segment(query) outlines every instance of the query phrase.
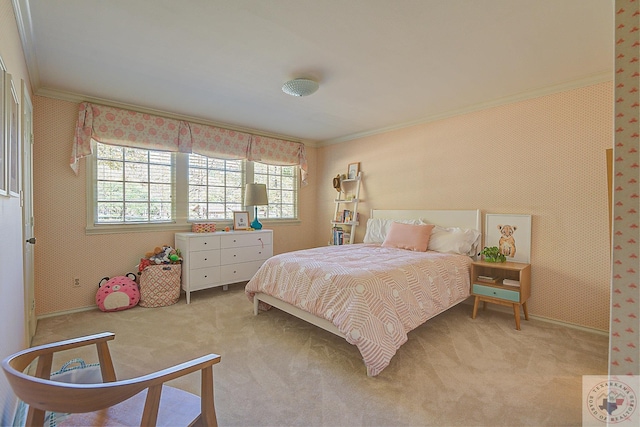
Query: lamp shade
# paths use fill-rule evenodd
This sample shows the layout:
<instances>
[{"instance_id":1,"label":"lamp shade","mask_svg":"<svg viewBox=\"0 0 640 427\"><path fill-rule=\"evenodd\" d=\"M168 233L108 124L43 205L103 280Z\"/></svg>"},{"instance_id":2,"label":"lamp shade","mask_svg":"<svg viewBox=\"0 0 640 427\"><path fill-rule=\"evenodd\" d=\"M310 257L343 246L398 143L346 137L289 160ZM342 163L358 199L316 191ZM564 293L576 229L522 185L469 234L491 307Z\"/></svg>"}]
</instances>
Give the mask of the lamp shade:
<instances>
[{"instance_id":1,"label":"lamp shade","mask_svg":"<svg viewBox=\"0 0 640 427\"><path fill-rule=\"evenodd\" d=\"M250 184L246 184L245 193L245 206L251 206L268 205L268 200L266 188L266 184L248 183Z\"/></svg>"}]
</instances>

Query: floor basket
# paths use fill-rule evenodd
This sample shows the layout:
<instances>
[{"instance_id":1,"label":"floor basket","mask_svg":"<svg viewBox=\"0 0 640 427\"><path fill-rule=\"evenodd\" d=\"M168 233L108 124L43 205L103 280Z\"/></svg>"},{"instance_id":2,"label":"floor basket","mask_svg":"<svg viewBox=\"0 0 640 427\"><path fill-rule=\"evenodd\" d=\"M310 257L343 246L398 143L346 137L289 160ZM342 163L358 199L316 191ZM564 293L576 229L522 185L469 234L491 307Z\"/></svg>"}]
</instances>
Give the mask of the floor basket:
<instances>
[{"instance_id":1,"label":"floor basket","mask_svg":"<svg viewBox=\"0 0 640 427\"><path fill-rule=\"evenodd\" d=\"M161 264L148 266L140 273L140 298L139 305L143 307L160 307L174 304L178 301L180 296L181 276L181 264Z\"/></svg>"}]
</instances>

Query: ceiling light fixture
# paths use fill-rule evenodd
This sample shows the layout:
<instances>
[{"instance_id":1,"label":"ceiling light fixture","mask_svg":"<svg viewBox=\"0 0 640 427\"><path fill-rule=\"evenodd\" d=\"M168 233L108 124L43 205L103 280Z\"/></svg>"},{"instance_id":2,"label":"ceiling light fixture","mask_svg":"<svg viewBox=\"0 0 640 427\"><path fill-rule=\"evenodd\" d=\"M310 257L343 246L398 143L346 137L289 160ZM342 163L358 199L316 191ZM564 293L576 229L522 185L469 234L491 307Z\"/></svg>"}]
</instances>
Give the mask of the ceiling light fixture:
<instances>
[{"instance_id":1,"label":"ceiling light fixture","mask_svg":"<svg viewBox=\"0 0 640 427\"><path fill-rule=\"evenodd\" d=\"M296 96L301 97L310 95L317 91L319 85L316 81L308 79L302 78L298 78L285 82L282 88L283 92L292 96Z\"/></svg>"}]
</instances>

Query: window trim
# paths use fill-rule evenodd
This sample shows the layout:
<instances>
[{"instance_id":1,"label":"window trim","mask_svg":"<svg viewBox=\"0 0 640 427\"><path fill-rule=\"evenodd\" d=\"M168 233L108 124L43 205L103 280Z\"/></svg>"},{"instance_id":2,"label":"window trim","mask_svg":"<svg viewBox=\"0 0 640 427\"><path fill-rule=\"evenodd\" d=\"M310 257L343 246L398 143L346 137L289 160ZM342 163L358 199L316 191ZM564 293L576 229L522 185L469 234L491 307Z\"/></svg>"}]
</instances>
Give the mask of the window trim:
<instances>
[{"instance_id":1,"label":"window trim","mask_svg":"<svg viewBox=\"0 0 640 427\"><path fill-rule=\"evenodd\" d=\"M97 177L96 157L94 153L85 160L86 169L86 221L85 234L90 235L113 234L160 231L190 232L193 222L203 222L203 220L188 220L188 179L178 179L178 176L188 177L188 154L172 152L175 168L174 176L175 182L174 194L175 200L174 210L175 214L174 220L170 222L97 224L94 222L97 207L95 189L95 184ZM298 182L300 172L296 170L296 195L295 210L296 218L260 218L261 223L272 226L281 225L298 225L302 222L299 217L299 194L301 187ZM253 182L253 162L245 159L245 182ZM211 220L221 230L228 226L232 229L233 219L224 220ZM253 210L244 206L245 210ZM97 152L95 145L93 152Z\"/></svg>"}]
</instances>

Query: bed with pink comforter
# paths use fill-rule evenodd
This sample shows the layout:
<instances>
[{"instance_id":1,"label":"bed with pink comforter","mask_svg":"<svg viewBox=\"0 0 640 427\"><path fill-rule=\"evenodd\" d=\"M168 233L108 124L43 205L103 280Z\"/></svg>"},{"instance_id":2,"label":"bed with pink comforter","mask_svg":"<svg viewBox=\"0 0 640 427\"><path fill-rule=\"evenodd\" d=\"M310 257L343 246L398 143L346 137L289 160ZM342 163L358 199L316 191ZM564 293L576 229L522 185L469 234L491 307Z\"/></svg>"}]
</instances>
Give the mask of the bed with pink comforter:
<instances>
[{"instance_id":1,"label":"bed with pink comforter","mask_svg":"<svg viewBox=\"0 0 640 427\"><path fill-rule=\"evenodd\" d=\"M429 251L420 252L384 247L379 244L362 244L322 247L277 255L267 260L252 279L247 283L245 291L251 302L256 293L266 294L332 323L348 341L359 349L370 376L378 375L388 364L401 345L407 341L407 333L433 317L467 298L470 290L469 270L471 259L467 256ZM261 302L261 309L270 308Z\"/></svg>"}]
</instances>

